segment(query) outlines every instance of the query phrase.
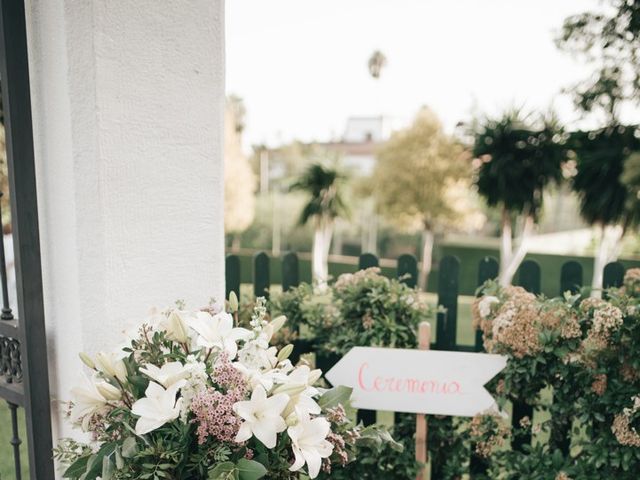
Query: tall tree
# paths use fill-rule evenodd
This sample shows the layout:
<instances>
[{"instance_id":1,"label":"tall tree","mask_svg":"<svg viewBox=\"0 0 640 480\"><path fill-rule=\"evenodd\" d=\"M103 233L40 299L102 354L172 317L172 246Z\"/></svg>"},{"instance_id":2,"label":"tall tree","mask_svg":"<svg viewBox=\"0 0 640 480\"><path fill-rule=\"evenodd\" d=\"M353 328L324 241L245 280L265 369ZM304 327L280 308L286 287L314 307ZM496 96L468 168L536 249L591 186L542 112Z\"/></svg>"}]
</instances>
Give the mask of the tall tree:
<instances>
[{"instance_id":1,"label":"tall tree","mask_svg":"<svg viewBox=\"0 0 640 480\"><path fill-rule=\"evenodd\" d=\"M244 118L245 112L242 100L234 96L230 96L227 100L225 107L224 153L225 171L225 213L224 217L225 233L232 236L235 249L239 248L239 242L240 234L248 228L253 221L255 213L255 197L256 179L248 159L242 151L241 137L244 126Z\"/></svg>"},{"instance_id":2,"label":"tall tree","mask_svg":"<svg viewBox=\"0 0 640 480\"><path fill-rule=\"evenodd\" d=\"M458 222L468 206L460 207L459 184L470 178L470 168L469 156L461 145L443 131L441 123L432 111L425 108L420 111L409 128L395 132L378 153L372 188L379 208L382 214L398 226L405 229L422 232L422 255L419 282L421 288L425 288L431 268L434 236L437 231L445 229Z\"/></svg>"},{"instance_id":3,"label":"tall tree","mask_svg":"<svg viewBox=\"0 0 640 480\"><path fill-rule=\"evenodd\" d=\"M571 135L571 143L576 155L576 174L573 179L572 186L579 196L581 216L591 225L596 226L600 232L600 240L594 262L594 270L592 284L594 295L599 296L603 283L603 272L606 264L616 259L620 252L620 243L623 236L637 221L637 197L634 198L634 188L639 188L636 155L640 148L639 131L636 127L611 126L597 131L576 132Z\"/></svg>"},{"instance_id":4,"label":"tall tree","mask_svg":"<svg viewBox=\"0 0 640 480\"><path fill-rule=\"evenodd\" d=\"M566 158L566 136L556 120L551 116L533 121L518 111L511 111L496 119L488 119L478 124L473 151L479 162L476 180L478 191L488 205L499 209L501 213L500 273L499 280L502 285L510 284L528 249L528 242L542 207L544 189L551 183L561 179L561 167ZM522 226L519 245L515 248L512 225L518 219Z\"/></svg>"},{"instance_id":5,"label":"tall tree","mask_svg":"<svg viewBox=\"0 0 640 480\"><path fill-rule=\"evenodd\" d=\"M620 117L621 106L627 103L638 105L640 101L640 0L606 0L594 11L585 12L566 18L556 42L559 48L578 57L593 68L592 76L572 89L576 106L585 113L600 113L606 128L592 132L578 132L574 135L578 159L578 171L572 186L581 198L581 212L584 219L600 231L599 246L594 260L593 295L600 295L604 265L619 255L621 239L635 220L629 209L637 200L630 193L621 178L625 163L637 146L633 134L637 128L630 126L621 126Z\"/></svg>"},{"instance_id":6,"label":"tall tree","mask_svg":"<svg viewBox=\"0 0 640 480\"><path fill-rule=\"evenodd\" d=\"M345 177L335 169L318 163L313 163L291 187L291 191L302 191L308 195L308 200L303 209L300 218L300 224L306 224L312 221L314 228L314 236L312 250L312 272L313 278L319 285L324 286L328 279L328 258L335 219L341 216L346 216L348 211L343 199L341 190Z\"/></svg>"},{"instance_id":7,"label":"tall tree","mask_svg":"<svg viewBox=\"0 0 640 480\"><path fill-rule=\"evenodd\" d=\"M607 124L616 124L621 103L628 101L638 104L640 100L640 0L604 0L596 11L585 12L566 18L556 41L559 48L583 59L595 69L591 77L571 89L577 106L585 112L599 111L605 114Z\"/></svg>"}]
</instances>

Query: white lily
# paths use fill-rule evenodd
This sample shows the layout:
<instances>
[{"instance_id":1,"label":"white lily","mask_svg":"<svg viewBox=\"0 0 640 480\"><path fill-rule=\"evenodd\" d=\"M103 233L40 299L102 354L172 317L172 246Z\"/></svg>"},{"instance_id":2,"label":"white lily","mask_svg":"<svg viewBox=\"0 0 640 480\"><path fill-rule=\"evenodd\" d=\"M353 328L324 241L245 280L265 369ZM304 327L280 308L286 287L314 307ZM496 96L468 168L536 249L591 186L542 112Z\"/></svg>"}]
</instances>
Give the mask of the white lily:
<instances>
[{"instance_id":1,"label":"white lily","mask_svg":"<svg viewBox=\"0 0 640 480\"><path fill-rule=\"evenodd\" d=\"M311 420L309 415L302 414L299 422L296 426L289 427L287 431L292 442L292 447L295 458L294 463L290 466L290 471L296 471L302 468L306 462L309 476L311 479L316 478L319 473L323 458L329 457L333 451L333 445L325 439L330 431L330 423L323 417L318 417Z\"/></svg>"},{"instance_id":2,"label":"white lily","mask_svg":"<svg viewBox=\"0 0 640 480\"><path fill-rule=\"evenodd\" d=\"M120 398L120 391L115 387L103 381L99 381L96 377L89 378L83 374L83 383L71 389L71 393L73 397L73 407L71 411L71 421L75 423L82 420L82 426L85 431L87 430L88 422L91 416L107 407L109 400L116 400Z\"/></svg>"},{"instance_id":3,"label":"white lily","mask_svg":"<svg viewBox=\"0 0 640 480\"><path fill-rule=\"evenodd\" d=\"M122 358L123 353L117 353L111 352L107 353L103 352L99 352L95 358L96 369L109 376L117 378L121 382L127 382L127 372L126 367Z\"/></svg>"},{"instance_id":4,"label":"white lily","mask_svg":"<svg viewBox=\"0 0 640 480\"><path fill-rule=\"evenodd\" d=\"M319 414L322 410L312 397L320 393L313 385L317 380L321 374L320 370L312 370L306 365L296 367L286 378L282 379L282 384L278 386L274 389L274 393L287 393L290 397L289 403L283 413L285 420L297 410L309 414Z\"/></svg>"},{"instance_id":5,"label":"white lily","mask_svg":"<svg viewBox=\"0 0 640 480\"><path fill-rule=\"evenodd\" d=\"M286 430L286 424L281 414L289 401L289 397L285 394L277 394L271 397L267 398L265 389L259 384L253 391L250 401L241 401L234 404L233 409L244 421L240 427L236 438L236 442L241 442L249 440L253 435L259 440L268 448L274 448L277 443L277 434Z\"/></svg>"},{"instance_id":6,"label":"white lily","mask_svg":"<svg viewBox=\"0 0 640 480\"><path fill-rule=\"evenodd\" d=\"M173 310L168 317L161 319L160 326L165 330L167 339L184 344L189 341L189 329L185 320L181 315L179 311Z\"/></svg>"},{"instance_id":7,"label":"white lily","mask_svg":"<svg viewBox=\"0 0 640 480\"><path fill-rule=\"evenodd\" d=\"M168 388L179 381L186 378L190 374L190 370L181 363L176 361L177 362L172 362L166 363L160 368L152 364L147 364L146 367L140 368L140 371L166 388Z\"/></svg>"},{"instance_id":8,"label":"white lily","mask_svg":"<svg viewBox=\"0 0 640 480\"><path fill-rule=\"evenodd\" d=\"M181 380L166 390L156 382L150 382L145 392L145 397L136 401L131 408L132 413L140 417L137 421L135 426L135 430L138 435L146 434L179 417L182 403L182 397L176 401L176 395L178 391L184 384L184 380Z\"/></svg>"},{"instance_id":9,"label":"white lily","mask_svg":"<svg viewBox=\"0 0 640 480\"><path fill-rule=\"evenodd\" d=\"M268 347L268 342L263 345L259 338L249 341L244 344L243 348L239 351L238 356L239 361L247 367L259 370L272 369L278 364L277 353L277 347Z\"/></svg>"},{"instance_id":10,"label":"white lily","mask_svg":"<svg viewBox=\"0 0 640 480\"><path fill-rule=\"evenodd\" d=\"M197 341L198 346L209 348L216 348L227 353L231 359L235 358L238 349L236 341L247 338L252 334L249 330L242 328L233 328L233 317L229 314L225 312L221 312L213 316L206 312L198 312L195 318L189 322L191 328L199 334Z\"/></svg>"},{"instance_id":11,"label":"white lily","mask_svg":"<svg viewBox=\"0 0 640 480\"><path fill-rule=\"evenodd\" d=\"M478 304L478 309L479 313L482 318L487 318L491 313L491 309L493 304L499 303L499 299L494 296L484 296Z\"/></svg>"}]
</instances>

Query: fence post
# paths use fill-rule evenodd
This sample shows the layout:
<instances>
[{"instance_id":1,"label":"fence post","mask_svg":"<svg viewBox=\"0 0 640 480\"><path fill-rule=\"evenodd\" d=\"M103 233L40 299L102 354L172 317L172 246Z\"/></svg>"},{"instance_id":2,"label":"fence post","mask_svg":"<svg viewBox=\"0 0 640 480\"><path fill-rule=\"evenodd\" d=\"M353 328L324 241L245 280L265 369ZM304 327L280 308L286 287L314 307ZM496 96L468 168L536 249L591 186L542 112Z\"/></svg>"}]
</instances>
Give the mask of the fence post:
<instances>
[{"instance_id":1,"label":"fence post","mask_svg":"<svg viewBox=\"0 0 640 480\"><path fill-rule=\"evenodd\" d=\"M453 256L444 256L439 264L438 299L438 309L442 310L437 315L436 340L434 348L438 350L455 350L456 344L456 338L457 306L459 286L459 260ZM429 444L432 448L431 461L431 479L445 479L444 469L451 445L449 439L437 437L437 429L431 429ZM437 421L440 429L453 430L452 417L446 417Z\"/></svg>"},{"instance_id":2,"label":"fence post","mask_svg":"<svg viewBox=\"0 0 640 480\"><path fill-rule=\"evenodd\" d=\"M459 261L456 257L447 255L441 259L439 270L438 299L438 309L444 311L437 313L436 349L441 350L453 350L456 344L457 318L457 308L459 285Z\"/></svg>"},{"instance_id":3,"label":"fence post","mask_svg":"<svg viewBox=\"0 0 640 480\"><path fill-rule=\"evenodd\" d=\"M254 288L254 293L255 297L262 297L269 298L270 276L270 260L268 255L264 252L260 252L254 256L254 268L253 272Z\"/></svg>"},{"instance_id":4,"label":"fence post","mask_svg":"<svg viewBox=\"0 0 640 480\"><path fill-rule=\"evenodd\" d=\"M398 258L397 263L397 275L401 282L405 284L411 288L415 288L417 284L417 259L413 255L407 254L403 254Z\"/></svg>"},{"instance_id":5,"label":"fence post","mask_svg":"<svg viewBox=\"0 0 640 480\"><path fill-rule=\"evenodd\" d=\"M487 256L480 261L478 271L478 287L480 287L488 280L497 278L499 273L499 265L497 259ZM475 442L471 446L471 454L469 468L470 477L474 479L476 475L486 475L489 465L486 459L478 455L475 451ZM483 331L478 328L475 332L475 351L480 352L484 351L483 338Z\"/></svg>"},{"instance_id":6,"label":"fence post","mask_svg":"<svg viewBox=\"0 0 640 480\"><path fill-rule=\"evenodd\" d=\"M624 266L619 262L611 262L606 265L604 269L603 280L603 286L605 289L614 287L617 288L622 286L624 278L625 270Z\"/></svg>"},{"instance_id":7,"label":"fence post","mask_svg":"<svg viewBox=\"0 0 640 480\"><path fill-rule=\"evenodd\" d=\"M541 293L541 273L539 264L532 260L526 260L521 265L519 269L518 285L522 287L529 292L538 295Z\"/></svg>"},{"instance_id":8,"label":"fence post","mask_svg":"<svg viewBox=\"0 0 640 480\"><path fill-rule=\"evenodd\" d=\"M488 280L497 278L499 273L499 265L497 259L487 256L480 261L478 271L478 287L480 287ZM475 348L476 352L480 352L484 350L483 343L483 333L479 328L475 333Z\"/></svg>"},{"instance_id":9,"label":"fence post","mask_svg":"<svg viewBox=\"0 0 640 480\"><path fill-rule=\"evenodd\" d=\"M364 253L359 256L359 260L358 269L361 270L373 267L378 267L379 263L378 259L374 254L368 253Z\"/></svg>"},{"instance_id":10,"label":"fence post","mask_svg":"<svg viewBox=\"0 0 640 480\"><path fill-rule=\"evenodd\" d=\"M299 267L298 256L292 252L287 252L282 259L282 288L285 292L299 285Z\"/></svg>"},{"instance_id":11,"label":"fence post","mask_svg":"<svg viewBox=\"0 0 640 480\"><path fill-rule=\"evenodd\" d=\"M549 443L552 448L557 448L566 456L569 454L571 441L571 428L572 418L569 414L565 416L552 418L552 422ZM561 269L560 290L560 296L566 292L577 293L583 285L583 270L581 265L575 261L569 261L564 264ZM554 391L554 399L556 395Z\"/></svg>"},{"instance_id":12,"label":"fence post","mask_svg":"<svg viewBox=\"0 0 640 480\"><path fill-rule=\"evenodd\" d=\"M583 270L581 264L575 261L571 261L564 263L561 269L560 288L560 295L563 295L567 291L574 293L578 292L583 283Z\"/></svg>"},{"instance_id":13,"label":"fence post","mask_svg":"<svg viewBox=\"0 0 640 480\"><path fill-rule=\"evenodd\" d=\"M541 288L541 282L540 267L537 262L530 260L526 260L521 264L518 274L518 285L522 287L529 292L535 294L540 294ZM514 401L512 415L512 427L519 430L521 421L524 417L528 417L531 421L533 418L533 406L525 402ZM529 432L512 437L512 449L522 451L525 444L530 446L532 439L532 434Z\"/></svg>"},{"instance_id":14,"label":"fence post","mask_svg":"<svg viewBox=\"0 0 640 480\"><path fill-rule=\"evenodd\" d=\"M240 297L240 291L241 275L240 260L238 255L226 255L225 262L225 298L228 299L231 292L234 291L239 300Z\"/></svg>"}]
</instances>

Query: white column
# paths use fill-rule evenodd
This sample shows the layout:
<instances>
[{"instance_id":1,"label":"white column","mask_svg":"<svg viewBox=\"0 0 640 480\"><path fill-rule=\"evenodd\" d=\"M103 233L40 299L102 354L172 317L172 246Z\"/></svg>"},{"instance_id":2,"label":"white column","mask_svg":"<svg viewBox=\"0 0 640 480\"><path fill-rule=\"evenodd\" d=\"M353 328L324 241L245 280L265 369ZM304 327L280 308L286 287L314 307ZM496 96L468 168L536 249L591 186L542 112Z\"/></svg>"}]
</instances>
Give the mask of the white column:
<instances>
[{"instance_id":1,"label":"white column","mask_svg":"<svg viewBox=\"0 0 640 480\"><path fill-rule=\"evenodd\" d=\"M165 306L181 298L193 307L206 304L210 298L224 295L222 127L224 91L224 0L27 0L40 222L50 369L54 411L60 412L60 401L69 400L69 387L75 383L80 369L77 353L81 350L91 353L118 346L122 331L136 319L143 317L151 306ZM54 415L54 436L69 433L58 415Z\"/></svg>"}]
</instances>

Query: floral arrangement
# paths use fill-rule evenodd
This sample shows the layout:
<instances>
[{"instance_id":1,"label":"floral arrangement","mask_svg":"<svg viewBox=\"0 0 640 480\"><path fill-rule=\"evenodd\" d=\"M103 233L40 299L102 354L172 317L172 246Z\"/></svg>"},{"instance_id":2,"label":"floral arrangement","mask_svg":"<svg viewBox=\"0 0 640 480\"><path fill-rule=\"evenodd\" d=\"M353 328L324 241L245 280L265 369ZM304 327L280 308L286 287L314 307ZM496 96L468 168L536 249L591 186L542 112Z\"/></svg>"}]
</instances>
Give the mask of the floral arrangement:
<instances>
[{"instance_id":1,"label":"floral arrangement","mask_svg":"<svg viewBox=\"0 0 640 480\"><path fill-rule=\"evenodd\" d=\"M112 353L100 352L93 358L81 353L81 358L90 371L83 384L73 389L68 411L71 422L92 437L87 444L64 438L54 452L60 462L67 465L64 478L80 480L103 479L212 479L256 480L260 478L297 479L302 473L312 479L337 467L342 467L355 458L359 445L382 447L393 440L379 427L364 429L349 419L350 388L340 387L328 390L315 386L322 373L304 364L294 366L288 358L292 349L291 344L279 349L270 345L271 338L286 322L285 316L268 321L264 298L258 300L248 329L237 327L237 299L232 296L228 302L230 313L215 305L195 311L187 310L182 306L155 313L143 322L124 347Z\"/></svg>"},{"instance_id":2,"label":"floral arrangement","mask_svg":"<svg viewBox=\"0 0 640 480\"><path fill-rule=\"evenodd\" d=\"M507 367L488 385L500 405L505 406L509 401L531 405L535 416L520 418L518 424L511 425L499 417L483 415L473 419L468 430L471 447L488 462L487 478L505 479L518 478L524 479L545 478L561 480L592 480L614 476L621 479L635 479L640 468L640 269L630 269L625 275L623 286L602 292L602 298L567 292L563 297L551 299L536 296L519 287L501 287L489 281L472 306L475 327L482 330L485 348L488 352L508 355ZM532 438L534 443L518 449L503 448L504 438Z\"/></svg>"}]
</instances>

